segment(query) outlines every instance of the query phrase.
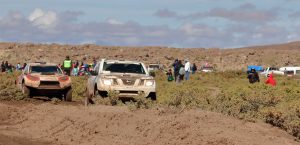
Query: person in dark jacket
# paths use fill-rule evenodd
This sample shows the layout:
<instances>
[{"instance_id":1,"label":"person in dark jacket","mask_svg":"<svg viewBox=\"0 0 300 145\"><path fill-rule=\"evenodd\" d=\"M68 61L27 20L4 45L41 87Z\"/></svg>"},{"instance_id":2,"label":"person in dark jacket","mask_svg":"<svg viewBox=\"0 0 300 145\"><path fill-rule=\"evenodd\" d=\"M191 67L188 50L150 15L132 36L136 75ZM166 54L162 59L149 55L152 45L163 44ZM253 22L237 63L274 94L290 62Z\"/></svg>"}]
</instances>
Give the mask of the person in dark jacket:
<instances>
[{"instance_id":1,"label":"person in dark jacket","mask_svg":"<svg viewBox=\"0 0 300 145\"><path fill-rule=\"evenodd\" d=\"M1 66L1 72L5 72L6 70L5 64L4 61L2 61Z\"/></svg>"},{"instance_id":2,"label":"person in dark jacket","mask_svg":"<svg viewBox=\"0 0 300 145\"><path fill-rule=\"evenodd\" d=\"M27 65L27 63L24 63L22 67L22 70L24 70Z\"/></svg>"},{"instance_id":3,"label":"person in dark jacket","mask_svg":"<svg viewBox=\"0 0 300 145\"><path fill-rule=\"evenodd\" d=\"M176 82L177 76L179 75L179 71L180 67L179 69L178 64L179 62L177 58L172 65L174 70L174 77Z\"/></svg>"},{"instance_id":4,"label":"person in dark jacket","mask_svg":"<svg viewBox=\"0 0 300 145\"><path fill-rule=\"evenodd\" d=\"M13 66L10 64L9 63L6 69L7 74L8 73L12 73L13 71Z\"/></svg>"},{"instance_id":5,"label":"person in dark jacket","mask_svg":"<svg viewBox=\"0 0 300 145\"><path fill-rule=\"evenodd\" d=\"M249 83L254 84L252 83L259 82L260 82L259 76L255 69L251 69L251 71L249 73L247 78L249 79Z\"/></svg>"},{"instance_id":6,"label":"person in dark jacket","mask_svg":"<svg viewBox=\"0 0 300 145\"><path fill-rule=\"evenodd\" d=\"M276 81L273 76L273 74L269 74L268 77L268 78L265 82L265 84L270 84L268 85L276 86Z\"/></svg>"},{"instance_id":7,"label":"person in dark jacket","mask_svg":"<svg viewBox=\"0 0 300 145\"><path fill-rule=\"evenodd\" d=\"M195 74L196 70L197 72L197 67L195 63L193 63L192 68L192 74Z\"/></svg>"},{"instance_id":8,"label":"person in dark jacket","mask_svg":"<svg viewBox=\"0 0 300 145\"><path fill-rule=\"evenodd\" d=\"M7 70L9 66L9 65L8 61L5 61L5 65L4 63L6 70Z\"/></svg>"}]
</instances>

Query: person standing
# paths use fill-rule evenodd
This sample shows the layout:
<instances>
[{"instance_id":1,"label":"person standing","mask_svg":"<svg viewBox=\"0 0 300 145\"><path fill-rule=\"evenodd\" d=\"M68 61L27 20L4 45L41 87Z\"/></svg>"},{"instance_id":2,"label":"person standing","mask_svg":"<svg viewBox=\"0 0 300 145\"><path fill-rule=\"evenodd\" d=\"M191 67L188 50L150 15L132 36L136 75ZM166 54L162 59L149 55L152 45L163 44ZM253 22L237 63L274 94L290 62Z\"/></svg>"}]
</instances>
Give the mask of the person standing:
<instances>
[{"instance_id":1,"label":"person standing","mask_svg":"<svg viewBox=\"0 0 300 145\"><path fill-rule=\"evenodd\" d=\"M74 64L73 70L73 74L74 76L78 76L79 68L79 64L78 59Z\"/></svg>"},{"instance_id":2,"label":"person standing","mask_svg":"<svg viewBox=\"0 0 300 145\"><path fill-rule=\"evenodd\" d=\"M179 67L177 74L178 72L178 75L176 81L178 83L179 83L183 80L185 72L185 70L184 65L183 65L181 60L179 60L178 63L178 69Z\"/></svg>"},{"instance_id":3,"label":"person standing","mask_svg":"<svg viewBox=\"0 0 300 145\"><path fill-rule=\"evenodd\" d=\"M19 62L16 66L16 70L18 71L21 70L21 64Z\"/></svg>"},{"instance_id":4,"label":"person standing","mask_svg":"<svg viewBox=\"0 0 300 145\"><path fill-rule=\"evenodd\" d=\"M196 70L197 72L197 67L195 63L193 63L192 70L192 74L195 74Z\"/></svg>"},{"instance_id":5,"label":"person standing","mask_svg":"<svg viewBox=\"0 0 300 145\"><path fill-rule=\"evenodd\" d=\"M64 70L68 76L70 76L72 68L72 62L69 57L70 56L66 56L66 58L63 63L63 66Z\"/></svg>"},{"instance_id":6,"label":"person standing","mask_svg":"<svg viewBox=\"0 0 300 145\"><path fill-rule=\"evenodd\" d=\"M2 61L1 66L1 72L5 72L6 70L5 64L4 61Z\"/></svg>"},{"instance_id":7,"label":"person standing","mask_svg":"<svg viewBox=\"0 0 300 145\"><path fill-rule=\"evenodd\" d=\"M94 69L97 63L97 62L96 58L93 58L93 62L92 67Z\"/></svg>"},{"instance_id":8,"label":"person standing","mask_svg":"<svg viewBox=\"0 0 300 145\"><path fill-rule=\"evenodd\" d=\"M27 65L27 63L24 63L21 69L22 70L24 70Z\"/></svg>"},{"instance_id":9,"label":"person standing","mask_svg":"<svg viewBox=\"0 0 300 145\"><path fill-rule=\"evenodd\" d=\"M185 80L189 80L190 74L190 70L191 66L189 61L188 60L187 58L185 61L184 70L185 68Z\"/></svg>"},{"instance_id":10,"label":"person standing","mask_svg":"<svg viewBox=\"0 0 300 145\"><path fill-rule=\"evenodd\" d=\"M5 67L6 71L7 70L9 66L8 61L5 61L5 65L4 63Z\"/></svg>"},{"instance_id":11,"label":"person standing","mask_svg":"<svg viewBox=\"0 0 300 145\"><path fill-rule=\"evenodd\" d=\"M178 66L179 62L178 59L175 59L174 63L172 64L174 72L174 74L175 82L177 80L179 73L179 71L180 67Z\"/></svg>"},{"instance_id":12,"label":"person standing","mask_svg":"<svg viewBox=\"0 0 300 145\"><path fill-rule=\"evenodd\" d=\"M6 70L7 68L7 73L12 73L13 71L13 66L10 64L9 63L7 67Z\"/></svg>"}]
</instances>

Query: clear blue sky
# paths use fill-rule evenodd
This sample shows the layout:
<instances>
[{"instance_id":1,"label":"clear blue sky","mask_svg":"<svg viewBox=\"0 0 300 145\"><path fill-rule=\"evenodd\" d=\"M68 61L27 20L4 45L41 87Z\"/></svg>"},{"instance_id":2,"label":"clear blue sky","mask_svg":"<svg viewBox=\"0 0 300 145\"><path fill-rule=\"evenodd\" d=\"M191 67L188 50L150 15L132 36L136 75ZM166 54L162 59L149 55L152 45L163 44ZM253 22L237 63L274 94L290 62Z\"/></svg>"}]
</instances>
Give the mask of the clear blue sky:
<instances>
[{"instance_id":1,"label":"clear blue sky","mask_svg":"<svg viewBox=\"0 0 300 145\"><path fill-rule=\"evenodd\" d=\"M161 46L190 47L219 47L223 48L282 43L293 41L298 41L300 38L300 0L207 0L108 0L52 0L48 1L38 0L28 0L24 1L16 0L0 0L0 41L5 42L12 42L61 43L75 44L92 43L103 45L150 46L148 45Z\"/></svg>"}]
</instances>

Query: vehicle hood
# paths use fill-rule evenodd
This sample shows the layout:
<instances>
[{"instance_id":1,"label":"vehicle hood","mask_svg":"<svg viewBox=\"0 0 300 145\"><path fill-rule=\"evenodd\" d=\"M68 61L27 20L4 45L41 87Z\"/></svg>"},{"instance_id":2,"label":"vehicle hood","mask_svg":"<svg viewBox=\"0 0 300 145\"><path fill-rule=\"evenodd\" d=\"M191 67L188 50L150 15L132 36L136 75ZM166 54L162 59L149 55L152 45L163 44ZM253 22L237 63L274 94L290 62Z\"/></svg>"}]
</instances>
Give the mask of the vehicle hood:
<instances>
[{"instance_id":1,"label":"vehicle hood","mask_svg":"<svg viewBox=\"0 0 300 145\"><path fill-rule=\"evenodd\" d=\"M39 73L33 73L29 75L37 77L39 77L40 81L58 81L58 78L63 76L65 75L57 74L46 75L42 75Z\"/></svg>"},{"instance_id":2,"label":"vehicle hood","mask_svg":"<svg viewBox=\"0 0 300 145\"><path fill-rule=\"evenodd\" d=\"M126 74L122 73L112 73L108 74L102 74L100 75L104 78L122 78L120 79L124 78L128 78L141 79L154 79L153 77L145 74L139 74L125 73Z\"/></svg>"}]
</instances>

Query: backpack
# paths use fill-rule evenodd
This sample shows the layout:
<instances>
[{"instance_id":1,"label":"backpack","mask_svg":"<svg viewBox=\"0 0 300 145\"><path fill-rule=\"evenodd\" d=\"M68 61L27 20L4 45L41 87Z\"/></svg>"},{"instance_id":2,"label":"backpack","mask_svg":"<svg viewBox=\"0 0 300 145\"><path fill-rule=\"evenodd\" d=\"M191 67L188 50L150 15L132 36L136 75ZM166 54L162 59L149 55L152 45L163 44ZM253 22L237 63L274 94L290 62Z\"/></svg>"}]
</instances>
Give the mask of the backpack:
<instances>
[{"instance_id":1,"label":"backpack","mask_svg":"<svg viewBox=\"0 0 300 145\"><path fill-rule=\"evenodd\" d=\"M175 78L171 75L168 76L168 81L173 81L174 79Z\"/></svg>"},{"instance_id":2,"label":"backpack","mask_svg":"<svg viewBox=\"0 0 300 145\"><path fill-rule=\"evenodd\" d=\"M180 67L179 73L180 75L184 75L185 74L185 70L184 67Z\"/></svg>"}]
</instances>

